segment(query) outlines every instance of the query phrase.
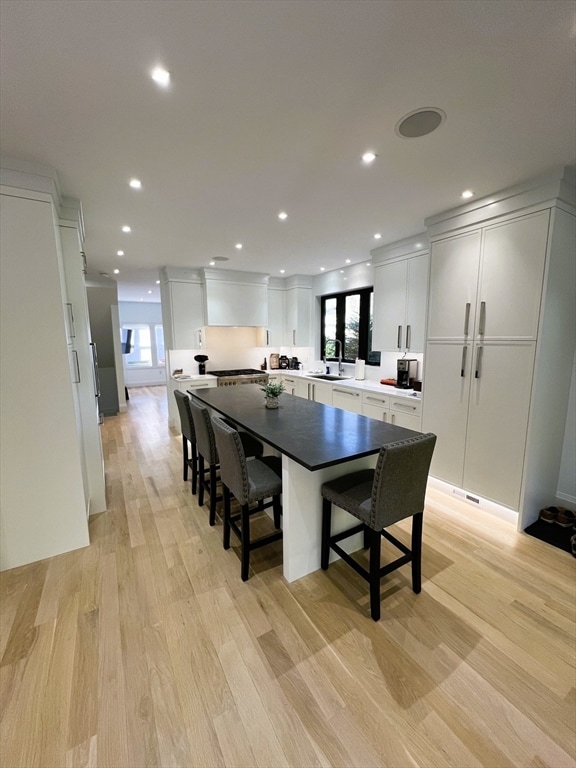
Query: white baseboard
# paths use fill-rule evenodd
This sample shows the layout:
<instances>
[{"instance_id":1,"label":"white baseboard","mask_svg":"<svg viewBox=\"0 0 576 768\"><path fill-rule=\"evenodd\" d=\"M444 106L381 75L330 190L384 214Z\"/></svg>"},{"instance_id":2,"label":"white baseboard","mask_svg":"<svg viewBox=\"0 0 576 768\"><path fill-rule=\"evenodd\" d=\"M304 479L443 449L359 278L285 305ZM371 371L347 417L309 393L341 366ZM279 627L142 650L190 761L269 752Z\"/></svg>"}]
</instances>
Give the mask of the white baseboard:
<instances>
[{"instance_id":1,"label":"white baseboard","mask_svg":"<svg viewBox=\"0 0 576 768\"><path fill-rule=\"evenodd\" d=\"M556 498L557 504L561 506L576 507L576 497L567 494L561 493L557 493Z\"/></svg>"},{"instance_id":2,"label":"white baseboard","mask_svg":"<svg viewBox=\"0 0 576 768\"><path fill-rule=\"evenodd\" d=\"M509 508L503 506L460 488L430 476L428 481L430 486L435 488L448 495L456 497L469 504L474 508L479 508L491 515L514 525L518 526L518 512Z\"/></svg>"}]
</instances>

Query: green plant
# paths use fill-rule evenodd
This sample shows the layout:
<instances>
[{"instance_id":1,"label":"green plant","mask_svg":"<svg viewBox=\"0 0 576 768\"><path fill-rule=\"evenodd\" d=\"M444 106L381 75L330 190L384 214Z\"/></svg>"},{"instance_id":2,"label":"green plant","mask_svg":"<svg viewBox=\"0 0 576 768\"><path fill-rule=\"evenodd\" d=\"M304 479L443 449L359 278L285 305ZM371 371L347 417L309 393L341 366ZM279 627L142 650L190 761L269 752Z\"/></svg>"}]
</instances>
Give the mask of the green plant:
<instances>
[{"instance_id":1,"label":"green plant","mask_svg":"<svg viewBox=\"0 0 576 768\"><path fill-rule=\"evenodd\" d=\"M271 382L261 387L261 391L263 391L266 398L273 397L278 397L284 392L285 388L283 382Z\"/></svg>"}]
</instances>

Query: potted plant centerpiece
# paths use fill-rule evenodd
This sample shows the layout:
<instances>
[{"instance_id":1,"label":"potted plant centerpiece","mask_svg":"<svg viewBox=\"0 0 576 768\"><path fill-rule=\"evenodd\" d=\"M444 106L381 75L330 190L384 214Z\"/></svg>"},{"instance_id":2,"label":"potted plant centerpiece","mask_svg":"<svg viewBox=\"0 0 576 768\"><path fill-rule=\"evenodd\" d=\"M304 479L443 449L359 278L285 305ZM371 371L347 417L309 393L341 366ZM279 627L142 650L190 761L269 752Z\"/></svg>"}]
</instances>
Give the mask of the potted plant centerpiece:
<instances>
[{"instance_id":1,"label":"potted plant centerpiece","mask_svg":"<svg viewBox=\"0 0 576 768\"><path fill-rule=\"evenodd\" d=\"M272 382L265 385L261 388L265 395L265 406L268 408L279 408L279 396L284 392L285 388L283 382Z\"/></svg>"}]
</instances>

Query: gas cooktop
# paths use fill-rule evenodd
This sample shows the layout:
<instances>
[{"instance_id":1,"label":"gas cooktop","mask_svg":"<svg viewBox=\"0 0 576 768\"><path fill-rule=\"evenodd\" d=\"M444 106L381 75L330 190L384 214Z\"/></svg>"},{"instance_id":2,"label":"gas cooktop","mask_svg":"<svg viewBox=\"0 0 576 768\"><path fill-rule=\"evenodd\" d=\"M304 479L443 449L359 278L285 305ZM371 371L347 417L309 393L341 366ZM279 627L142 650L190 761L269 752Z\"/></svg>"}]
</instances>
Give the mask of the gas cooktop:
<instances>
[{"instance_id":1,"label":"gas cooktop","mask_svg":"<svg viewBox=\"0 0 576 768\"><path fill-rule=\"evenodd\" d=\"M231 369L227 370L211 370L206 373L219 377L232 376L245 376L262 375L264 371L253 369Z\"/></svg>"}]
</instances>

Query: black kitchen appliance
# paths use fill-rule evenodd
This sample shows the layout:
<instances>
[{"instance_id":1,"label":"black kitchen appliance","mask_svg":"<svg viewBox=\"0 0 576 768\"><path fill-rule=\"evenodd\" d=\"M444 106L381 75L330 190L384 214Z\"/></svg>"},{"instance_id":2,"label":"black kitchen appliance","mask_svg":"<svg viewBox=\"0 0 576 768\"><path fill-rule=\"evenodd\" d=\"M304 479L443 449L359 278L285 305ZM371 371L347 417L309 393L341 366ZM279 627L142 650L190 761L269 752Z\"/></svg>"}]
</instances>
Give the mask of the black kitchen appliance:
<instances>
[{"instance_id":1,"label":"black kitchen appliance","mask_svg":"<svg viewBox=\"0 0 576 768\"><path fill-rule=\"evenodd\" d=\"M279 368L282 369L288 369L289 367L289 361L288 357L284 355L280 355L279 360Z\"/></svg>"},{"instance_id":2,"label":"black kitchen appliance","mask_svg":"<svg viewBox=\"0 0 576 768\"><path fill-rule=\"evenodd\" d=\"M288 364L288 368L292 370L299 370L301 364L298 359L297 357L293 357L289 359Z\"/></svg>"},{"instance_id":3,"label":"black kitchen appliance","mask_svg":"<svg viewBox=\"0 0 576 768\"><path fill-rule=\"evenodd\" d=\"M397 382L396 387L402 389L408 389L412 387L412 383L417 377L417 373L418 361L415 359L402 358L397 360Z\"/></svg>"},{"instance_id":4,"label":"black kitchen appliance","mask_svg":"<svg viewBox=\"0 0 576 768\"><path fill-rule=\"evenodd\" d=\"M206 362L209 358L205 355L196 355L194 358L195 361L199 363L199 375L206 375Z\"/></svg>"}]
</instances>

